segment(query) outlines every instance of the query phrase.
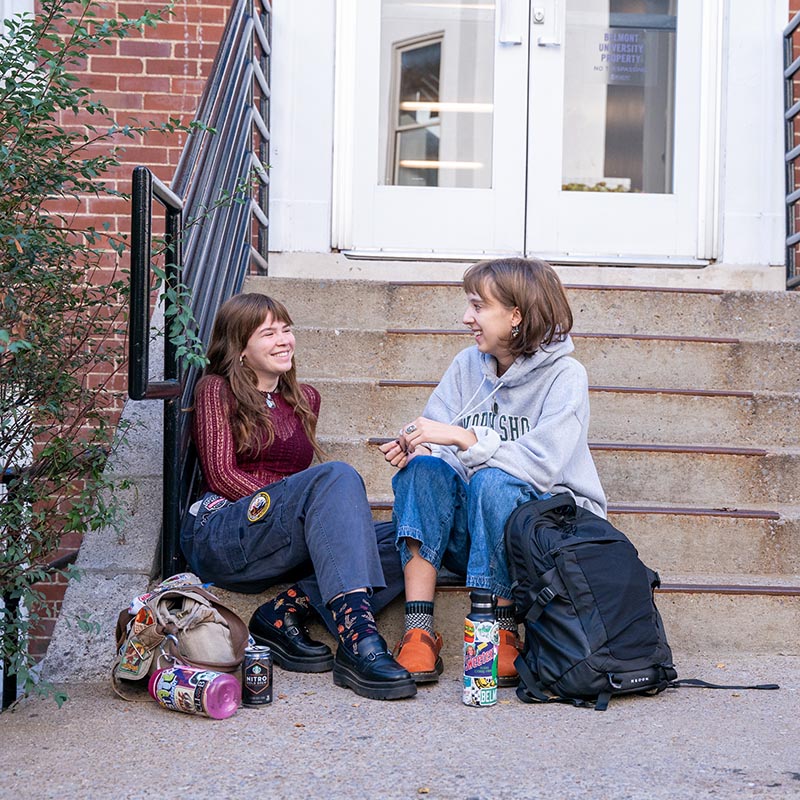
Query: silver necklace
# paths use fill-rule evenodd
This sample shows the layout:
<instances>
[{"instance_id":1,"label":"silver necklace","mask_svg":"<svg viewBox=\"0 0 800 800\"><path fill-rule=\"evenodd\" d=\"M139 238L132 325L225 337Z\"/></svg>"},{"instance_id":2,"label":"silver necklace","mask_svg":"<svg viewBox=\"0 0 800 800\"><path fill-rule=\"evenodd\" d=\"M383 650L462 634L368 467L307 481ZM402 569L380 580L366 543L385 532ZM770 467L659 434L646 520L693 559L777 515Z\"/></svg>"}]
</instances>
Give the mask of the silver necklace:
<instances>
[{"instance_id":1,"label":"silver necklace","mask_svg":"<svg viewBox=\"0 0 800 800\"><path fill-rule=\"evenodd\" d=\"M272 396L272 392L267 391L266 394L266 404L267 408L272 409L276 408L276 404Z\"/></svg>"}]
</instances>

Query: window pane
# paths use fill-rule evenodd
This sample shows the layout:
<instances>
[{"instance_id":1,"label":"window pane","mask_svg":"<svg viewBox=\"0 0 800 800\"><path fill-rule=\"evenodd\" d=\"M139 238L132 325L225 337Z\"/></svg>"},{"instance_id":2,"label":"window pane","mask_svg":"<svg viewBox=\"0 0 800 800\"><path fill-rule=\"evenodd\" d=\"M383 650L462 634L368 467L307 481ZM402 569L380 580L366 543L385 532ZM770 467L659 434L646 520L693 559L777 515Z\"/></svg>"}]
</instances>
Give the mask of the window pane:
<instances>
[{"instance_id":1,"label":"window pane","mask_svg":"<svg viewBox=\"0 0 800 800\"><path fill-rule=\"evenodd\" d=\"M438 116L438 112L429 110L439 101L439 90L441 55L441 42L438 41L432 44L409 48L400 52L400 65L399 126L414 124L421 122L425 123Z\"/></svg>"},{"instance_id":2,"label":"window pane","mask_svg":"<svg viewBox=\"0 0 800 800\"><path fill-rule=\"evenodd\" d=\"M409 0L381 0L381 73L379 182L385 184L439 187L490 188L492 181L493 89L494 57L494 4L475 0L416 2Z\"/></svg>"},{"instance_id":3,"label":"window pane","mask_svg":"<svg viewBox=\"0 0 800 800\"><path fill-rule=\"evenodd\" d=\"M563 176L563 189L573 191L602 191L672 193L673 189L676 0L570 0L567 6Z\"/></svg>"}]
</instances>

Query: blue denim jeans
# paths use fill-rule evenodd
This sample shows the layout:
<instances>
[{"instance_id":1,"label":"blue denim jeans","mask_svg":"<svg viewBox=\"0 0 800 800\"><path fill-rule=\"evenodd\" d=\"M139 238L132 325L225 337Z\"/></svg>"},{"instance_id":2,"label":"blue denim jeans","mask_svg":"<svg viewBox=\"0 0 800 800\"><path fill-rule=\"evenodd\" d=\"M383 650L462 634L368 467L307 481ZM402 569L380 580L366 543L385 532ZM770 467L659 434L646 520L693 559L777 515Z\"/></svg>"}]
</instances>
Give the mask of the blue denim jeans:
<instances>
[{"instance_id":1,"label":"blue denim jeans","mask_svg":"<svg viewBox=\"0 0 800 800\"><path fill-rule=\"evenodd\" d=\"M438 570L442 565L452 572L464 576L468 587L486 589L503 598L512 598L504 541L504 525L512 510L521 503L541 497L532 486L498 468L488 468L477 471L468 482L464 481L449 464L438 458L430 456L418 456L397 472L393 479L394 499L393 515L401 561L404 568L412 556L405 539L420 541L420 555Z\"/></svg>"},{"instance_id":2,"label":"blue denim jeans","mask_svg":"<svg viewBox=\"0 0 800 800\"><path fill-rule=\"evenodd\" d=\"M273 483L251 496L232 502L207 493L196 517L188 517L181 534L181 546L190 568L202 579L232 591L257 593L278 582L295 581L307 595L329 629L335 635L336 629L326 604L335 596L365 586L372 595L372 610L378 612L403 590L403 578L392 524L373 522L362 478L351 466L340 462L325 462ZM260 494L264 502L251 514L251 504Z\"/></svg>"}]
</instances>

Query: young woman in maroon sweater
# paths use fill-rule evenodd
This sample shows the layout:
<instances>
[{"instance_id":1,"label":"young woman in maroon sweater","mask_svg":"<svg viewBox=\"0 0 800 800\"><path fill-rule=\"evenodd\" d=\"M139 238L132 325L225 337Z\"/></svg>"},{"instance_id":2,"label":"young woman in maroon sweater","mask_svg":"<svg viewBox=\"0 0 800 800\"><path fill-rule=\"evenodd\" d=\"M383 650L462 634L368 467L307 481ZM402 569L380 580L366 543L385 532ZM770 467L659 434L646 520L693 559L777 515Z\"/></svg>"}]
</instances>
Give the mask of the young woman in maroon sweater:
<instances>
[{"instance_id":1,"label":"young woman in maroon sweater","mask_svg":"<svg viewBox=\"0 0 800 800\"><path fill-rule=\"evenodd\" d=\"M249 624L255 641L271 646L275 662L287 670L313 672L333 670L334 683L376 700L412 697L417 691L410 674L396 663L377 630L373 614L402 591L402 574L391 523L373 523L362 479L352 467L341 462L326 462L315 435L321 397L313 387L297 382L294 360L295 341L288 312L280 302L260 294L240 294L227 301L218 311L208 352L209 364L195 392L193 435L207 489L183 529L181 544L190 567L205 580L235 591L258 592L279 581L297 582L257 609ZM335 659L327 645L311 639L304 623L314 608L339 640ZM322 463L310 467L315 454Z\"/></svg>"}]
</instances>

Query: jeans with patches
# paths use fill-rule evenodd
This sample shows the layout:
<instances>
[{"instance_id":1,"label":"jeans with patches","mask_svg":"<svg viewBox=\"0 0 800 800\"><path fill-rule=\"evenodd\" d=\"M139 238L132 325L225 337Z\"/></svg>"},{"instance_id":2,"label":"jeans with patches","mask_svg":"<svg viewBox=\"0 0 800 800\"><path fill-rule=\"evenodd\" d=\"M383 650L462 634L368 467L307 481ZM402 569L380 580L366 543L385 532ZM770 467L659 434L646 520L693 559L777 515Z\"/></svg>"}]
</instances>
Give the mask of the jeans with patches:
<instances>
[{"instance_id":1,"label":"jeans with patches","mask_svg":"<svg viewBox=\"0 0 800 800\"><path fill-rule=\"evenodd\" d=\"M188 517L181 534L181 548L192 570L203 580L236 592L257 593L278 582L296 581L333 634L336 630L326 604L337 595L363 587L372 593L372 609L377 612L403 590L403 578L392 524L373 522L361 476L350 466L341 462L327 462L302 471L267 486L259 492L234 502L227 502L210 493L205 496L196 517ZM260 493L269 498L260 497L251 511L251 505Z\"/></svg>"},{"instance_id":2,"label":"jeans with patches","mask_svg":"<svg viewBox=\"0 0 800 800\"><path fill-rule=\"evenodd\" d=\"M462 479L451 466L441 459L433 456L417 456L394 475L393 486L395 497L393 515L401 561L404 568L412 556L405 539L412 539L420 543L420 555L438 570L441 566L464 577L467 587L486 589L503 598L512 597L504 540L504 526L512 510L522 503L542 496L530 485L497 468L487 468L476 471L468 482Z\"/></svg>"}]
</instances>

